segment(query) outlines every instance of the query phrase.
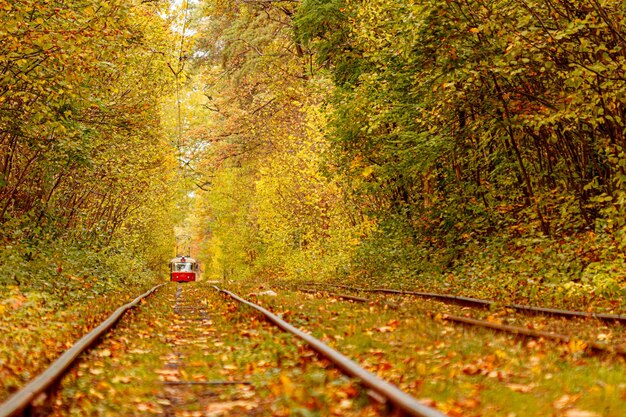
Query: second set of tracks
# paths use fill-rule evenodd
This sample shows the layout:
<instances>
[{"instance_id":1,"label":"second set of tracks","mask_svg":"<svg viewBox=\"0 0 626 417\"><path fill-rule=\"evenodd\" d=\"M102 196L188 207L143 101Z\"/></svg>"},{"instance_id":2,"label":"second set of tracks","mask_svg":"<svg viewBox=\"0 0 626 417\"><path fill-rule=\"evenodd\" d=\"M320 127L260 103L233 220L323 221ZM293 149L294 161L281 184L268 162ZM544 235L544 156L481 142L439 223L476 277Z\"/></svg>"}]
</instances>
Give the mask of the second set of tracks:
<instances>
[{"instance_id":1,"label":"second set of tracks","mask_svg":"<svg viewBox=\"0 0 626 417\"><path fill-rule=\"evenodd\" d=\"M594 323L594 326L607 328L612 327L622 329L626 326L626 315L576 311L508 303L501 303L491 300L427 292L400 290L384 288L366 288L335 284L329 285L313 285L296 288L297 291L322 296L327 296L359 303L378 303L382 301L384 305L397 309L397 304L384 301L389 297L413 297L433 301L435 305L420 308L420 312L438 319L468 326L487 328L499 332L530 338L549 340L559 343L579 342L584 348L593 353L610 354L626 358L626 340L614 344L585 339L579 333L576 328L566 329L572 324ZM536 316L544 317L548 320L561 320L560 327L565 327L566 331L560 331L539 329L524 319ZM500 310L500 314L488 314L488 320L472 317L467 310L486 311ZM463 307L457 309L457 314L442 311L441 305ZM364 297L363 294L373 294L375 298ZM337 290L350 292L338 293Z\"/></svg>"}]
</instances>

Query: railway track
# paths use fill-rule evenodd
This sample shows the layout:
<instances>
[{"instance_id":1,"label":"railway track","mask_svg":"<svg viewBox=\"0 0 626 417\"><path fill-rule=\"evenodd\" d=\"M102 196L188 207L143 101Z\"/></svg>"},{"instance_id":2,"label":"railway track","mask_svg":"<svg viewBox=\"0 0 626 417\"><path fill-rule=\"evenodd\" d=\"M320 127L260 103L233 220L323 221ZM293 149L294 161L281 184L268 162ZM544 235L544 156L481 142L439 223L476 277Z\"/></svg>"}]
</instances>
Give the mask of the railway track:
<instances>
[{"instance_id":1,"label":"railway track","mask_svg":"<svg viewBox=\"0 0 626 417\"><path fill-rule=\"evenodd\" d=\"M572 407L571 415L576 415L580 410L570 405L563 405L558 399L589 399L605 389L598 389L597 384L626 392L623 376L624 363L623 346L613 342L626 341L625 329L620 322L607 322L589 317L571 318L537 315L495 306L488 309L463 306L401 294L363 294L336 287L315 288L289 287L283 284L271 288L279 295L266 301L267 308L290 316L290 321L313 328L334 346L354 357L381 376L389 378L404 389L436 400L439 407L451 415L569 415L562 407ZM623 416L624 397L608 394L580 414L592 416ZM587 339L581 328L592 329L598 334L608 336L605 342ZM435 383L418 381L441 378L442 373L448 381ZM443 399L438 393L450 386L455 387ZM576 397L566 397L571 388L575 387ZM526 397L523 404L516 404L522 395ZM480 317L480 323L471 323L473 317ZM536 336L525 335L526 331L536 332ZM506 335L503 330L510 330L515 336ZM457 317L467 323L451 321ZM558 334L553 341L547 335ZM493 327L503 327L494 333Z\"/></svg>"},{"instance_id":2,"label":"railway track","mask_svg":"<svg viewBox=\"0 0 626 417\"><path fill-rule=\"evenodd\" d=\"M203 287L197 283L157 286L118 309L115 313L66 352L43 373L0 405L0 417L43 414L57 416L80 413L87 407L85 414L97 415L154 414L164 416L243 415L279 415L290 407L323 407L337 387L345 387L344 396L337 399L342 415L376 415L390 406L405 415L434 417L444 415L370 373L340 353L257 305L223 289ZM358 380L372 397L386 406L371 400L367 406L349 399L356 395L352 380L341 377L336 368ZM323 380L316 389L324 391L324 395L309 397L297 386L310 373ZM296 336L299 342L265 324L265 320ZM129 319L123 321L124 314L138 306L142 308ZM327 376L318 377L321 371Z\"/></svg>"},{"instance_id":3,"label":"railway track","mask_svg":"<svg viewBox=\"0 0 626 417\"><path fill-rule=\"evenodd\" d=\"M575 311L534 306L525 305L513 303L502 303L494 301L469 297L427 292L399 290L383 288L365 288L348 286L344 285L332 284L331 287L341 288L358 292L414 296L422 298L437 300L441 302L488 309L499 306L529 314L544 315L568 318L591 319L595 319L606 322L626 324L626 315Z\"/></svg>"},{"instance_id":4,"label":"railway track","mask_svg":"<svg viewBox=\"0 0 626 417\"><path fill-rule=\"evenodd\" d=\"M20 413L27 415L32 413L32 404L43 394L55 384L66 371L75 363L79 356L93 345L104 335L111 330L116 323L120 321L122 317L126 312L135 307L143 300L165 284L160 284L139 296L132 301L118 308L115 312L99 325L79 340L69 349L55 361L41 374L12 396L6 401L0 405L0 417L19 415Z\"/></svg>"},{"instance_id":5,"label":"railway track","mask_svg":"<svg viewBox=\"0 0 626 417\"><path fill-rule=\"evenodd\" d=\"M431 309L422 308L421 312L438 319L468 326L487 328L495 331L529 338L551 340L562 344L576 343L581 344L591 352L614 354L626 358L626 343L616 345L590 340L581 339L576 328L572 329L566 334L549 329L550 325L545 322L538 326L524 319L524 317L542 315L552 318L562 319L570 323L577 320L579 325L585 321L592 320L602 324L606 328L613 325L621 329L626 322L626 316L617 314L608 314L581 312L512 304L503 304L488 300L439 294L378 288L374 289L367 289L342 285L330 285L333 287L353 291L395 296L414 296L448 304L459 305L465 308L457 309L455 314L440 308ZM374 299L320 289L298 288L299 291L311 294L319 294L359 303L377 303L381 299ZM487 319L474 318L468 314L467 309L493 310L498 305L503 313L495 315L490 312L481 314L487 315ZM559 322L560 328L567 327L564 323ZM396 304L390 304L395 308ZM542 330L546 326L548 330Z\"/></svg>"}]
</instances>

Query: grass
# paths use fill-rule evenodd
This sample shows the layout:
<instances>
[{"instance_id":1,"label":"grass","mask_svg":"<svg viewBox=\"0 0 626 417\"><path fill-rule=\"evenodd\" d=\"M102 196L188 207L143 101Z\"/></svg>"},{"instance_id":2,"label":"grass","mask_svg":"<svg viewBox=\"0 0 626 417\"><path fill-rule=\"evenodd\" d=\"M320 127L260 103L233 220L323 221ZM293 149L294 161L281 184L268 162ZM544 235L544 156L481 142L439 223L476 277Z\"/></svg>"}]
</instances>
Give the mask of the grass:
<instances>
[{"instance_id":1,"label":"grass","mask_svg":"<svg viewBox=\"0 0 626 417\"><path fill-rule=\"evenodd\" d=\"M355 382L343 376L301 343L268 324L256 312L216 293L209 285L199 282L182 286L183 305L202 306L209 315L189 320L190 309L183 315L174 314L178 284L169 284L123 319L113 333L81 360L61 383L62 391L52 402L51 415L105 416L158 414L174 408L184 416L208 411L230 415L256 414L281 416L374 415L379 409L367 401L364 393ZM575 346L558 345L550 342L518 339L481 329L472 329L431 318L423 312L425 300L395 297L393 309L378 301L366 305L280 290L277 297L250 295L258 284L238 283L228 288L269 308L293 324L307 328L316 336L362 364L372 372L452 416L506 416L563 415L586 412L588 416L620 416L626 403L625 363L618 358L589 356ZM200 381L219 380L250 381L250 388L241 386L172 388L162 384L166 379ZM57 315L49 337L59 343L59 329L81 329L95 319L93 315L86 321L67 324L75 315ZM33 325L23 338L15 341L26 344L37 334L38 327ZM108 302L112 309L122 302Z\"/></svg>"},{"instance_id":2,"label":"grass","mask_svg":"<svg viewBox=\"0 0 626 417\"><path fill-rule=\"evenodd\" d=\"M169 409L182 416L203 412L221 412L225 415L247 415L252 412L256 415L286 416L377 415L378 406L363 401L363 393L353 381L343 376L305 347L260 318L258 314L229 300L201 282L183 286L183 292L188 303L204 305L210 315L201 321L188 321L173 312L176 284L169 285L126 320L63 381L61 392L54 402L54 415L73 415L104 416L166 413ZM173 388L162 384L162 380L179 381L207 381L216 380L249 381L252 386L198 386Z\"/></svg>"},{"instance_id":3,"label":"grass","mask_svg":"<svg viewBox=\"0 0 626 417\"><path fill-rule=\"evenodd\" d=\"M547 415L560 415L570 410L586 410L594 415L620 416L626 404L626 385L623 379L625 368L623 360L613 357L591 357L563 346L547 342L522 340L481 329L470 329L431 319L420 312L419 308L426 301L409 299L401 302L398 310L394 310L375 305L356 304L285 291L279 291L279 297L266 301L276 313L287 310L293 312L292 322L307 322L315 335L320 337L380 376L391 381L419 398L427 398L449 415L520 416Z\"/></svg>"}]
</instances>

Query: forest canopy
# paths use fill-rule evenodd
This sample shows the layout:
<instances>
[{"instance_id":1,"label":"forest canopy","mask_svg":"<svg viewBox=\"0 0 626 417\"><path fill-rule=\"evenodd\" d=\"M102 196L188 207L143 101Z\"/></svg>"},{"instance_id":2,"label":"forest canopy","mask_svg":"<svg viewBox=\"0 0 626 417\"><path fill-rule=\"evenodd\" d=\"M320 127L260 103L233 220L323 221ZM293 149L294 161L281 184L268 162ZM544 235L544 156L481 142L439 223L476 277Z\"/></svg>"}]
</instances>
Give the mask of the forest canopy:
<instances>
[{"instance_id":1,"label":"forest canopy","mask_svg":"<svg viewBox=\"0 0 626 417\"><path fill-rule=\"evenodd\" d=\"M196 68L198 84L206 96L206 117L212 121L203 133L206 146L200 169L212 176L210 190L200 196L201 236L209 236L203 255L212 260L214 276L235 276L262 272L279 277L333 278L360 275L378 282L443 276L450 271L473 271L468 279L477 282L491 274L504 274L508 285L528 278L587 291L614 292L623 284L624 206L624 11L621 1L387 1L322 0L245 2L224 0L199 3ZM518 271L520 260L527 270Z\"/></svg>"},{"instance_id":2,"label":"forest canopy","mask_svg":"<svg viewBox=\"0 0 626 417\"><path fill-rule=\"evenodd\" d=\"M13 266L25 260L54 277L70 250L77 259L87 253L99 256L139 257L153 271L172 253L174 224L194 225L194 241L209 278L251 277L325 279L355 278L387 283L442 282L462 288L494 279L499 287L538 297L537 284L561 294L619 294L624 284L625 207L624 108L625 83L624 18L623 2L612 0L443 1L335 0L271 1L210 0L185 2L1 2L0 161L0 204L5 282L23 282Z\"/></svg>"},{"instance_id":3,"label":"forest canopy","mask_svg":"<svg viewBox=\"0 0 626 417\"><path fill-rule=\"evenodd\" d=\"M108 281L104 278L129 279L125 265L132 258L138 268L159 268L171 251L171 231L161 228L171 223L172 209L171 199L176 162L175 155L160 124L161 98L172 91L172 77L167 65L174 36L163 16L168 7L157 2L123 1L94 2L90 1L56 2L25 1L15 2L0 2L0 215L2 244L0 282L11 285L56 286L64 269L66 273L100 275L102 284Z\"/></svg>"}]
</instances>

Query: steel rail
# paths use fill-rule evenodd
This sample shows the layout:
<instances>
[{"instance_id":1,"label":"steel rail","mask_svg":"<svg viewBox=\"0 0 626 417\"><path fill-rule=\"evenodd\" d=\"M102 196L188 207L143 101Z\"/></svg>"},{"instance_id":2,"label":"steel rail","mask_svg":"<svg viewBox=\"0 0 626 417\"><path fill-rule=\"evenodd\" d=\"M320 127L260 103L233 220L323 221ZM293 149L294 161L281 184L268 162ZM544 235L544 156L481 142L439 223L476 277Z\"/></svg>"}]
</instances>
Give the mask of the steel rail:
<instances>
[{"instance_id":1,"label":"steel rail","mask_svg":"<svg viewBox=\"0 0 626 417\"><path fill-rule=\"evenodd\" d=\"M503 307L534 314L548 315L569 318L591 318L607 322L617 322L626 324L626 315L618 314L597 313L557 309L516 304L501 304L494 301L468 297L415 291L410 291L380 288L366 288L352 287L343 285L329 284L331 286L365 292L398 294L403 295L411 295L426 298L453 302L464 305L469 305L486 308L498 305L502 305Z\"/></svg>"},{"instance_id":2,"label":"steel rail","mask_svg":"<svg viewBox=\"0 0 626 417\"><path fill-rule=\"evenodd\" d=\"M360 303L366 303L375 302L378 300L373 300L368 298L353 296L345 294L342 294L331 292L324 290L316 290L303 288L299 288L294 291L303 292L313 294L317 294L324 293L329 296ZM399 307L393 303L385 302L384 305L389 308L395 310Z\"/></svg>"},{"instance_id":3,"label":"steel rail","mask_svg":"<svg viewBox=\"0 0 626 417\"><path fill-rule=\"evenodd\" d=\"M25 386L10 397L0 405L0 417L9 417L14 416L23 411L42 393L55 383L74 362L79 356L91 346L120 320L124 313L135 306L162 286L167 284L163 283L156 286L136 298L132 301L120 307L103 322L80 339L57 359L43 372L32 380Z\"/></svg>"},{"instance_id":4,"label":"steel rail","mask_svg":"<svg viewBox=\"0 0 626 417\"><path fill-rule=\"evenodd\" d=\"M260 306L242 298L229 291L212 286L218 291L228 295L235 300L252 308L264 315L267 320L283 330L292 334L306 342L311 348L332 362L345 373L353 377L360 379L364 385L387 399L395 406L410 416L421 417L442 417L446 415L437 410L420 403L417 399L404 392L395 386L369 372L347 357L310 335L302 331Z\"/></svg>"},{"instance_id":5,"label":"steel rail","mask_svg":"<svg viewBox=\"0 0 626 417\"><path fill-rule=\"evenodd\" d=\"M553 340L566 344L572 341L577 340L583 343L593 351L604 353L611 353L626 357L626 349L619 346L612 346L607 344L584 340L557 333L534 330L516 326L506 325L465 317L443 314L442 319L458 323L487 328L497 331L519 335L534 338L541 338Z\"/></svg>"},{"instance_id":6,"label":"steel rail","mask_svg":"<svg viewBox=\"0 0 626 417\"><path fill-rule=\"evenodd\" d=\"M367 298L354 296L345 294L342 294L330 292L325 292L330 296L357 302L370 302L371 300ZM312 290L304 288L299 288L298 291L307 293L312 294L317 294L321 292L317 290Z\"/></svg>"},{"instance_id":7,"label":"steel rail","mask_svg":"<svg viewBox=\"0 0 626 417\"><path fill-rule=\"evenodd\" d=\"M592 351L607 354L613 354L622 356L626 356L626 347L612 345L580 339L575 339L569 336L557 333L529 329L517 326L505 325L497 323L465 317L457 316L448 314L444 314L441 319L445 320L468 325L478 327L488 328L492 330L515 335L519 335L530 338L542 338L557 341L563 343L568 343L574 340L578 340L583 343ZM360 298L359 302L369 302L373 300L365 298ZM313 290L306 290L300 289L299 291L309 292ZM330 295L333 293L327 293Z\"/></svg>"}]
</instances>

